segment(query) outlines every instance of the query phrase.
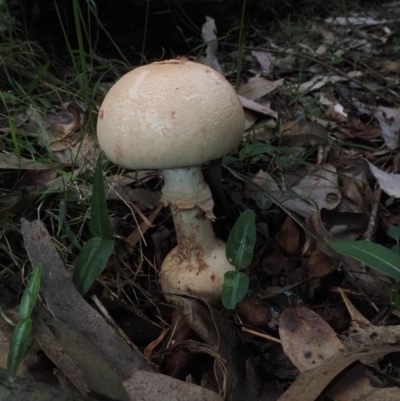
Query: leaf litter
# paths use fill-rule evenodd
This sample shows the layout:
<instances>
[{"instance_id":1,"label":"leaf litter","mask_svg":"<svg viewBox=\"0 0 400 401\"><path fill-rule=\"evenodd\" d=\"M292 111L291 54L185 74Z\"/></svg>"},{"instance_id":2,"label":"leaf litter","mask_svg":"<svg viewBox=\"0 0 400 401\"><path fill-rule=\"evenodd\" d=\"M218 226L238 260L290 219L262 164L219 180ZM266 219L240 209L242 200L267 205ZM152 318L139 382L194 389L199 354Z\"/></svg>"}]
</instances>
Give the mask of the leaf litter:
<instances>
[{"instance_id":1,"label":"leaf litter","mask_svg":"<svg viewBox=\"0 0 400 401\"><path fill-rule=\"evenodd\" d=\"M19 112L14 121L1 119L1 133L23 137L23 151L5 140L0 159L0 169L10 177L0 196L0 216L5 223L2 233L0 287L2 293L12 274L26 275L26 262L45 264L41 293L50 312L37 313L36 345L64 377L63 381L89 399L97 392L111 399L176 399L313 401L323 394L336 401L398 399L400 364L390 357L400 351L400 305L397 286L387 275L374 271L352 257L341 254L325 243L344 240L368 240L399 249L388 229L400 226L398 207L399 136L398 45L394 34L399 17L389 3L377 9L322 19L313 17L307 33L289 38L271 29L261 42L246 42L238 94L249 119L239 151L222 160L223 194L225 210L216 215L225 223L217 224L221 237L237 216L236 208L257 210L259 235L254 261L246 271L251 281L251 290L234 311L216 311L197 299L179 298L180 308L175 310L160 297L157 278L158 265L173 244L168 214L159 203L159 173L120 171L106 162L104 179L107 199L112 205L113 234L119 245L107 268L94 285L93 292L99 294L113 316L102 315L75 290L69 278L79 256L59 210L59 193L68 202L67 218L72 222L74 240L79 244L87 241L88 202L91 195L91 176L99 152L90 114L87 105L66 100L56 109L40 109L36 103ZM217 20L207 16L201 30L205 53L199 60L231 78L236 53L217 35ZM5 353L11 336L2 329L1 351ZM32 221L22 220L23 243L28 256L15 245L22 243L18 223L21 217ZM134 315L136 324L126 322L127 309ZM132 337L117 334L119 324ZM148 327L147 333L138 334L139 327ZM115 329L105 322L116 320Z\"/></svg>"}]
</instances>

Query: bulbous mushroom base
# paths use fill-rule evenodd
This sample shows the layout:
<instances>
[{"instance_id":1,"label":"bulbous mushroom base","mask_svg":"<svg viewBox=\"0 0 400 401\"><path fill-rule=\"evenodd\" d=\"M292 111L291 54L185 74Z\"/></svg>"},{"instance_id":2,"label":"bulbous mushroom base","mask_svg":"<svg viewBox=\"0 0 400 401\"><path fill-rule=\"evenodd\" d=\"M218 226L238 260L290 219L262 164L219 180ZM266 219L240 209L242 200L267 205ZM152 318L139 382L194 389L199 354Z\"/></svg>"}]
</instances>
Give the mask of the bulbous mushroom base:
<instances>
[{"instance_id":1,"label":"bulbous mushroom base","mask_svg":"<svg viewBox=\"0 0 400 401\"><path fill-rule=\"evenodd\" d=\"M212 305L216 305L220 304L220 300L225 272L236 270L227 260L225 252L226 248L226 244L219 239L215 239L215 244L212 250L205 255L197 255L192 252L191 257L185 257L185 253L179 245L170 252L165 259L161 267L160 281L162 290L168 300L167 293L180 294L186 294L200 298Z\"/></svg>"}]
</instances>

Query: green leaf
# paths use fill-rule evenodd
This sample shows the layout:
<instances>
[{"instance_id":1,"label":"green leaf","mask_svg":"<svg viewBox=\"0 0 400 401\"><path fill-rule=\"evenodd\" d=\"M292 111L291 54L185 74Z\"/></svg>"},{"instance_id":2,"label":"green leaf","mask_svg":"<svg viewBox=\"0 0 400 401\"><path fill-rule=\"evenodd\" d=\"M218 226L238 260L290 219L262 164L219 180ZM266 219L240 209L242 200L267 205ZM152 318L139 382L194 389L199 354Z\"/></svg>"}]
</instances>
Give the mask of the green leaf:
<instances>
[{"instance_id":1,"label":"green leaf","mask_svg":"<svg viewBox=\"0 0 400 401\"><path fill-rule=\"evenodd\" d=\"M249 278L245 273L232 271L225 272L221 299L223 304L226 309L234 309L237 303L241 301L245 296L247 292L249 285Z\"/></svg>"},{"instance_id":2,"label":"green leaf","mask_svg":"<svg viewBox=\"0 0 400 401\"><path fill-rule=\"evenodd\" d=\"M260 155L270 152L273 152L276 148L268 144L259 143L255 143L246 146L239 151L239 156L242 160L246 158L246 157Z\"/></svg>"},{"instance_id":3,"label":"green leaf","mask_svg":"<svg viewBox=\"0 0 400 401\"><path fill-rule=\"evenodd\" d=\"M90 288L94 282L104 270L111 255L114 249L114 240L104 240L95 236L86 243L79 258L78 263L74 271L72 280L79 292L82 294L86 293Z\"/></svg>"},{"instance_id":4,"label":"green leaf","mask_svg":"<svg viewBox=\"0 0 400 401\"><path fill-rule=\"evenodd\" d=\"M260 210L265 211L271 207L272 206L272 202L270 198L268 198L266 194L262 191L257 191L255 198L255 201Z\"/></svg>"},{"instance_id":5,"label":"green leaf","mask_svg":"<svg viewBox=\"0 0 400 401\"><path fill-rule=\"evenodd\" d=\"M222 164L227 166L232 164L235 163L238 159L236 157L230 156L223 156L222 160Z\"/></svg>"},{"instance_id":6,"label":"green leaf","mask_svg":"<svg viewBox=\"0 0 400 401\"><path fill-rule=\"evenodd\" d=\"M388 198L387 199L385 202L385 206L389 206L392 205L395 200L395 196L394 198L393 196Z\"/></svg>"},{"instance_id":7,"label":"green leaf","mask_svg":"<svg viewBox=\"0 0 400 401\"><path fill-rule=\"evenodd\" d=\"M19 315L22 320L30 318L34 307L36 303L38 296L40 288L40 281L42 269L42 264L37 264L35 267L22 296L19 307Z\"/></svg>"},{"instance_id":8,"label":"green leaf","mask_svg":"<svg viewBox=\"0 0 400 401\"><path fill-rule=\"evenodd\" d=\"M378 244L363 240L364 241L351 241L331 242L327 243L335 250L341 254L352 257L356 259L375 270L387 275L399 281L400 279L400 256L392 251Z\"/></svg>"},{"instance_id":9,"label":"green leaf","mask_svg":"<svg viewBox=\"0 0 400 401\"><path fill-rule=\"evenodd\" d=\"M395 253L400 255L400 245L395 245L391 248L394 253L395 251Z\"/></svg>"},{"instance_id":10,"label":"green leaf","mask_svg":"<svg viewBox=\"0 0 400 401\"><path fill-rule=\"evenodd\" d=\"M27 350L27 346L32 324L32 319L22 319L16 326L13 333L10 344L7 361L7 368L11 373L15 374Z\"/></svg>"},{"instance_id":11,"label":"green leaf","mask_svg":"<svg viewBox=\"0 0 400 401\"><path fill-rule=\"evenodd\" d=\"M247 210L242 213L231 231L227 242L226 255L228 261L238 270L245 269L251 262L256 241L255 213L251 210Z\"/></svg>"},{"instance_id":12,"label":"green leaf","mask_svg":"<svg viewBox=\"0 0 400 401\"><path fill-rule=\"evenodd\" d=\"M393 226L389 227L387 234L392 238L397 241L400 241L400 227L398 226Z\"/></svg>"},{"instance_id":13,"label":"green leaf","mask_svg":"<svg viewBox=\"0 0 400 401\"><path fill-rule=\"evenodd\" d=\"M91 229L95 237L98 237L105 240L111 238L111 230L107 207L104 186L103 182L102 165L102 159L101 153L97 160L92 189L91 212L91 221L90 223Z\"/></svg>"}]
</instances>

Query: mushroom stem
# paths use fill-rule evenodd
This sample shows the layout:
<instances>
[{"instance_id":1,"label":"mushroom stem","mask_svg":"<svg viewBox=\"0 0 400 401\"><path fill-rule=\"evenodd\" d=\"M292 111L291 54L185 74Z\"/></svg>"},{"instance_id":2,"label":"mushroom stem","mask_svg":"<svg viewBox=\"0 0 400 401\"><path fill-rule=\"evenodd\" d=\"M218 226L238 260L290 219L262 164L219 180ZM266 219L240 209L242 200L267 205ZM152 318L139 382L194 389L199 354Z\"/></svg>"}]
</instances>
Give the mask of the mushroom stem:
<instances>
[{"instance_id":1,"label":"mushroom stem","mask_svg":"<svg viewBox=\"0 0 400 401\"><path fill-rule=\"evenodd\" d=\"M205 211L207 218L213 219L215 218L212 211L214 204L211 192L203 177L200 166L196 166L192 167L163 170L164 180L164 186L162 190L162 199L165 204L170 204L175 206L180 210L189 210L197 206Z\"/></svg>"},{"instance_id":2,"label":"mushroom stem","mask_svg":"<svg viewBox=\"0 0 400 401\"><path fill-rule=\"evenodd\" d=\"M215 245L215 235L213 231L212 225L209 219L205 217L203 212L197 207L191 210L180 210L171 204L171 209L176 232L177 240L180 256L186 260L197 259L211 252Z\"/></svg>"},{"instance_id":3,"label":"mushroom stem","mask_svg":"<svg viewBox=\"0 0 400 401\"><path fill-rule=\"evenodd\" d=\"M197 296L213 304L217 304L219 301L225 272L235 268L227 261L225 254L226 245L223 241L216 239L210 219L214 217L212 213L213 203L210 190L203 178L200 166L164 171L163 201L170 204L176 231L178 245L166 256L161 268L161 285L164 293L182 293Z\"/></svg>"}]
</instances>

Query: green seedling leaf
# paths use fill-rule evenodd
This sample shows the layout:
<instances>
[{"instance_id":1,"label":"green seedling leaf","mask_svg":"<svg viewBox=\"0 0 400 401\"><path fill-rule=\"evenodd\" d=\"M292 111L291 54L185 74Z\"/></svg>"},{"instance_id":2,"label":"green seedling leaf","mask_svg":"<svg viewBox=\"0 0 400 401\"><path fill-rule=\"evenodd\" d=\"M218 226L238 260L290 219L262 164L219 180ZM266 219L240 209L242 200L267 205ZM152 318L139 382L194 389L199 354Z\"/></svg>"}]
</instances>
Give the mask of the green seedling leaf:
<instances>
[{"instance_id":1,"label":"green seedling leaf","mask_svg":"<svg viewBox=\"0 0 400 401\"><path fill-rule=\"evenodd\" d=\"M72 230L71 229L66 219L64 222L64 231L67 236L70 240L76 247L79 251L82 251L82 247L79 242L76 236Z\"/></svg>"},{"instance_id":2,"label":"green seedling leaf","mask_svg":"<svg viewBox=\"0 0 400 401\"><path fill-rule=\"evenodd\" d=\"M58 235L61 233L64 223L66 211L66 204L64 200L61 200L59 206L59 221L57 235Z\"/></svg>"},{"instance_id":3,"label":"green seedling leaf","mask_svg":"<svg viewBox=\"0 0 400 401\"><path fill-rule=\"evenodd\" d=\"M396 198L392 196L393 197L389 197L385 202L385 206L389 206L393 204L393 203Z\"/></svg>"},{"instance_id":4,"label":"green seedling leaf","mask_svg":"<svg viewBox=\"0 0 400 401\"><path fill-rule=\"evenodd\" d=\"M111 255L114 249L114 241L109 239L104 240L95 236L86 243L79 258L78 263L74 271L72 280L79 292L82 294L86 293L90 288L94 282L104 270Z\"/></svg>"},{"instance_id":5,"label":"green seedling leaf","mask_svg":"<svg viewBox=\"0 0 400 401\"><path fill-rule=\"evenodd\" d=\"M293 156L293 149L289 147L285 146L276 147L269 144L263 143L255 142L244 147L239 153L239 158L242 160L248 157L262 155L266 153L270 153L289 156Z\"/></svg>"},{"instance_id":6,"label":"green seedling leaf","mask_svg":"<svg viewBox=\"0 0 400 401\"><path fill-rule=\"evenodd\" d=\"M247 210L242 213L231 231L227 242L226 255L228 261L238 270L245 269L251 262L256 241L256 236L255 213L251 210Z\"/></svg>"},{"instance_id":7,"label":"green seedling leaf","mask_svg":"<svg viewBox=\"0 0 400 401\"><path fill-rule=\"evenodd\" d=\"M391 248L394 253L395 251L395 253L400 255L400 245L395 245Z\"/></svg>"},{"instance_id":8,"label":"green seedling leaf","mask_svg":"<svg viewBox=\"0 0 400 401\"><path fill-rule=\"evenodd\" d=\"M104 186L103 182L102 165L102 159L101 153L97 160L92 189L91 212L91 222L90 222L92 233L93 231L94 236L105 240L111 238L111 230L107 207Z\"/></svg>"},{"instance_id":9,"label":"green seedling leaf","mask_svg":"<svg viewBox=\"0 0 400 401\"><path fill-rule=\"evenodd\" d=\"M226 166L230 165L234 163L238 160L236 157L228 156L223 156L222 160L222 164Z\"/></svg>"},{"instance_id":10,"label":"green seedling leaf","mask_svg":"<svg viewBox=\"0 0 400 401\"><path fill-rule=\"evenodd\" d=\"M30 318L38 297L40 288L40 281L42 269L42 264L37 264L35 267L22 296L19 307L19 315L22 320Z\"/></svg>"},{"instance_id":11,"label":"green seedling leaf","mask_svg":"<svg viewBox=\"0 0 400 401\"><path fill-rule=\"evenodd\" d=\"M395 280L400 281L400 255L378 244L363 240L364 241L351 241L331 242L327 243L335 250L341 254L352 257L356 259L375 270L395 279Z\"/></svg>"},{"instance_id":12,"label":"green seedling leaf","mask_svg":"<svg viewBox=\"0 0 400 401\"><path fill-rule=\"evenodd\" d=\"M388 230L387 234L392 238L397 241L399 242L400 240L400 227L398 226L391 226Z\"/></svg>"},{"instance_id":13,"label":"green seedling leaf","mask_svg":"<svg viewBox=\"0 0 400 401\"><path fill-rule=\"evenodd\" d=\"M276 149L274 147L268 144L259 143L256 143L245 146L239 153L239 156L241 160L246 159L244 158L252 156L261 155L270 152L272 152Z\"/></svg>"},{"instance_id":14,"label":"green seedling leaf","mask_svg":"<svg viewBox=\"0 0 400 401\"><path fill-rule=\"evenodd\" d=\"M271 207L272 206L272 202L270 198L269 199L263 191L257 191L255 198L255 201L260 210L265 211Z\"/></svg>"},{"instance_id":15,"label":"green seedling leaf","mask_svg":"<svg viewBox=\"0 0 400 401\"><path fill-rule=\"evenodd\" d=\"M27 350L27 345L31 330L32 323L32 319L22 319L16 326L13 333L10 344L7 361L7 368L11 373L16 374L19 366Z\"/></svg>"},{"instance_id":16,"label":"green seedling leaf","mask_svg":"<svg viewBox=\"0 0 400 401\"><path fill-rule=\"evenodd\" d=\"M223 304L226 309L234 309L237 303L241 301L245 296L247 292L249 285L249 279L246 274L241 272L230 271L225 273L221 298Z\"/></svg>"}]
</instances>

